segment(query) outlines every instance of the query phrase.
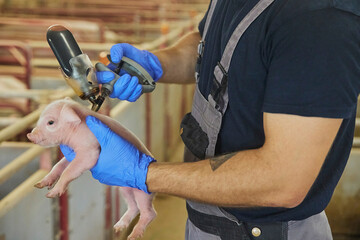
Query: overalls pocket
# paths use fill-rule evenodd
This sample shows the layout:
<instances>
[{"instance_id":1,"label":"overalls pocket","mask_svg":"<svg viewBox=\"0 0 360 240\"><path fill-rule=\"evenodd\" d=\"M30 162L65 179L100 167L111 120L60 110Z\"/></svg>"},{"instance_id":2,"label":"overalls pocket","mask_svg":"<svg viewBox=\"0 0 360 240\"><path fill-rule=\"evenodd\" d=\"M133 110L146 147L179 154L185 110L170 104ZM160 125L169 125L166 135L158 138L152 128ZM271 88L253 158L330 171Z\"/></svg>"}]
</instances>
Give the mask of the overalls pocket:
<instances>
[{"instance_id":1,"label":"overalls pocket","mask_svg":"<svg viewBox=\"0 0 360 240\"><path fill-rule=\"evenodd\" d=\"M204 159L205 157L206 150L209 144L208 136L201 128L199 124L196 120L192 115L193 114L189 113L187 114L186 114L182 121L180 125L180 135L186 147L199 159Z\"/></svg>"}]
</instances>

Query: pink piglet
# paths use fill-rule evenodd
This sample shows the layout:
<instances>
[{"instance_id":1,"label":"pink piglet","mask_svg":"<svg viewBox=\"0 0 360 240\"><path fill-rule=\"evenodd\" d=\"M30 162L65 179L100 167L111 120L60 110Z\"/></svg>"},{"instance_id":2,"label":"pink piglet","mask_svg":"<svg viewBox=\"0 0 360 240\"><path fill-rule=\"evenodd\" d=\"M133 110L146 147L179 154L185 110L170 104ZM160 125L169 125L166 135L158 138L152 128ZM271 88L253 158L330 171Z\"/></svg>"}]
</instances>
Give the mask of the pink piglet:
<instances>
[{"instance_id":1,"label":"pink piglet","mask_svg":"<svg viewBox=\"0 0 360 240\"><path fill-rule=\"evenodd\" d=\"M35 187L41 188L47 187L52 189L45 195L50 198L62 195L70 182L80 176L83 172L92 168L96 163L100 153L100 146L96 138L87 126L85 122L86 116L91 115L96 117L116 133L131 143L142 152L151 156L149 151L137 137L118 122L111 118L92 111L68 98L55 101L47 106L42 113L35 128L26 136L34 143L46 147L53 147L61 144L66 145L72 148L76 154L75 158L69 162L63 157L42 180L35 184ZM154 210L152 202L154 194L149 194L137 189L125 187L121 187L120 190L128 206L127 210L120 220L114 226L114 230L118 232L126 229L134 218L140 213L140 219L127 239L137 239L141 237L149 223L156 217L156 211Z\"/></svg>"}]
</instances>

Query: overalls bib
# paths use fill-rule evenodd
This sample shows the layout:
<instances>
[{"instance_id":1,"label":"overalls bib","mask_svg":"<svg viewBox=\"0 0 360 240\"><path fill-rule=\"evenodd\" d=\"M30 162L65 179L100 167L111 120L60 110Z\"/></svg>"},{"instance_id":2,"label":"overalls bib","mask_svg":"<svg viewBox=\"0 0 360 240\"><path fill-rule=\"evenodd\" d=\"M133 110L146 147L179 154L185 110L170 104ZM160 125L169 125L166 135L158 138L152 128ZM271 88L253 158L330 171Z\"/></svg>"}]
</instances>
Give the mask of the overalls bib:
<instances>
[{"instance_id":1,"label":"overalls bib","mask_svg":"<svg viewBox=\"0 0 360 240\"><path fill-rule=\"evenodd\" d=\"M204 49L205 45L205 38L218 0L213 0L211 4L205 24L203 35L198 48L199 55L196 70L196 86L191 113L188 113L184 118L181 124L181 136L185 145L184 162L192 162L209 158L215 156L215 149L222 122L222 118L226 111L229 102L228 93L227 74L235 47L245 31L258 16L269 6L275 1L273 0L260 0L238 25L234 31L227 44L223 54L221 60L214 69L213 87L207 99L201 93L198 86L199 78L199 67ZM187 208L189 217L186 228L186 234L185 238L188 240L216 240L220 239L227 240L237 239L242 240L250 240L254 239L261 240L300 240L312 239L327 240L332 239L330 229L324 212L308 219L310 220L258 224L254 224L247 222L241 222L234 216L217 206L199 203L187 200ZM320 236L310 234L316 230L308 232L308 228L304 228L302 232L289 232L290 229L295 229L309 225L317 226L325 226L324 233ZM306 236L311 238L303 238Z\"/></svg>"}]
</instances>

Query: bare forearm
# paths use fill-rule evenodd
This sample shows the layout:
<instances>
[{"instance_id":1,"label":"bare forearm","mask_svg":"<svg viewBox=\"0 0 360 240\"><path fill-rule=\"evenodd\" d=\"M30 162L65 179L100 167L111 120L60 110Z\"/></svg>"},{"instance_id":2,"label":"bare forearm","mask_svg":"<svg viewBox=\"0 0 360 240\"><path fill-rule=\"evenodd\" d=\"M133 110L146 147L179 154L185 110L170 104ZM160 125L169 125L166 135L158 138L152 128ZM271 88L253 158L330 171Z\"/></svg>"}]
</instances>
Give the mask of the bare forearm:
<instances>
[{"instance_id":1,"label":"bare forearm","mask_svg":"<svg viewBox=\"0 0 360 240\"><path fill-rule=\"evenodd\" d=\"M192 32L180 39L177 43L170 47L165 49L159 50L152 52L156 55L160 61L163 69L163 75L159 82L164 83L177 83L181 84L190 83L194 83L195 66L197 57L197 45L201 38L199 32Z\"/></svg>"},{"instance_id":2,"label":"bare forearm","mask_svg":"<svg viewBox=\"0 0 360 240\"><path fill-rule=\"evenodd\" d=\"M194 163L186 163L170 164L154 163L150 165L148 174L147 183L150 191L165 193L205 203L223 206L245 207L260 206L283 206L288 204L283 200L288 196L283 196L284 189L280 189L287 186L282 183L289 183L284 179L284 175L279 175L274 167L275 161L271 163L263 156L263 150L251 150L239 152L234 157L233 154L215 159L206 160Z\"/></svg>"}]
</instances>

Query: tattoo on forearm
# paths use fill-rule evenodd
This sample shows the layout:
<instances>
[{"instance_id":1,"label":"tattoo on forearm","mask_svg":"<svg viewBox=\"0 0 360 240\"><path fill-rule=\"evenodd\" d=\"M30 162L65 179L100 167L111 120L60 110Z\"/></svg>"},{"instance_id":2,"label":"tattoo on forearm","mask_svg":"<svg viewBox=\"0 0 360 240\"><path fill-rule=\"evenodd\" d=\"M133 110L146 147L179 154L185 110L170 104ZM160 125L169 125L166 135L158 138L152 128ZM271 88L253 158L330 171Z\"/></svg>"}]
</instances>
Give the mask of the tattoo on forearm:
<instances>
[{"instance_id":1,"label":"tattoo on forearm","mask_svg":"<svg viewBox=\"0 0 360 240\"><path fill-rule=\"evenodd\" d=\"M228 153L230 154L223 155L216 157L210 158L209 162L210 162L211 167L213 171L217 170L220 166L236 154L237 153Z\"/></svg>"}]
</instances>

